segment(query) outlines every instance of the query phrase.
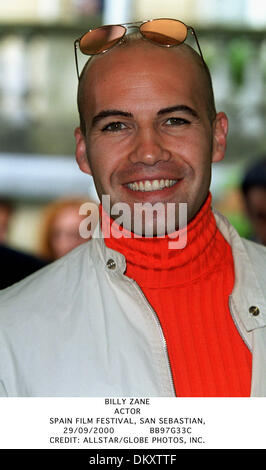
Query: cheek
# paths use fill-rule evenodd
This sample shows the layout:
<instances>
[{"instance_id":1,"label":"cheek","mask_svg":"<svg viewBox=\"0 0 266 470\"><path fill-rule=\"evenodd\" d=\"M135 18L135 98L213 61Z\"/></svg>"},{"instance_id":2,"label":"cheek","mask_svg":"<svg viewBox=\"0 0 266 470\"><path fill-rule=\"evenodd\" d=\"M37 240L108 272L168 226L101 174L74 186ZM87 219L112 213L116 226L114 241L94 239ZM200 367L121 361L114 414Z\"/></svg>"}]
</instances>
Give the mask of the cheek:
<instances>
[{"instance_id":1,"label":"cheek","mask_svg":"<svg viewBox=\"0 0 266 470\"><path fill-rule=\"evenodd\" d=\"M97 192L99 196L110 193L110 189L112 178L113 169L110 165L111 161L109 153L104 154L98 152L97 157L93 155L89 154L89 161L92 175L95 187Z\"/></svg>"},{"instance_id":2,"label":"cheek","mask_svg":"<svg viewBox=\"0 0 266 470\"><path fill-rule=\"evenodd\" d=\"M109 186L115 175L126 160L126 152L121 148L121 144L118 143L113 140L97 138L98 139L93 139L89 142L87 147L89 150L88 155L88 159L92 173L93 178L99 182L102 186L108 184Z\"/></svg>"},{"instance_id":3,"label":"cheek","mask_svg":"<svg viewBox=\"0 0 266 470\"><path fill-rule=\"evenodd\" d=\"M103 178L103 177L106 172L104 169L106 170L106 162L108 162L107 155L107 149L103 147L96 142L90 140L87 144L87 150L88 148L87 154L88 160L91 170L93 178L95 181Z\"/></svg>"},{"instance_id":4,"label":"cheek","mask_svg":"<svg viewBox=\"0 0 266 470\"><path fill-rule=\"evenodd\" d=\"M211 140L206 139L206 135L204 138L201 134L188 134L177 139L171 144L172 152L181 158L193 171L203 172L206 167L210 166L212 154L211 147Z\"/></svg>"}]
</instances>

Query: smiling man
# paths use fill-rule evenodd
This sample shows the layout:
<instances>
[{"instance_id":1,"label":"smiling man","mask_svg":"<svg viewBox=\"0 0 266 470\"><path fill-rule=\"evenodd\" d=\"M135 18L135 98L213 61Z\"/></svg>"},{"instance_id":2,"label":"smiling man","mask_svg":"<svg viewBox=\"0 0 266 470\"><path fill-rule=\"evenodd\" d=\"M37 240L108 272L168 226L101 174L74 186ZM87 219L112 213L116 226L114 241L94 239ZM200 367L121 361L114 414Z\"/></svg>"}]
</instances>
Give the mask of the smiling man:
<instances>
[{"instance_id":1,"label":"smiling man","mask_svg":"<svg viewBox=\"0 0 266 470\"><path fill-rule=\"evenodd\" d=\"M81 170L93 176L99 199L110 196L110 212L101 206L101 226L103 237L96 238L11 289L4 291L1 297L0 391L5 396L266 396L266 347L265 248L242 239L222 216L212 211L210 193L211 165L224 157L226 147L227 119L223 112L216 113L209 73L202 57L186 45L163 47L136 34L111 43L113 47L89 61L79 80L78 101L81 125L75 130L77 162ZM153 214L151 220L152 236L145 237L142 230L134 233L136 204L148 204L175 207L173 231L180 235L179 204L187 204L187 242L182 249L169 249L170 233L162 232L167 212L161 218ZM130 216L120 224L119 214L114 215L112 210L118 204L128 208Z\"/></svg>"},{"instance_id":2,"label":"smiling man","mask_svg":"<svg viewBox=\"0 0 266 470\"><path fill-rule=\"evenodd\" d=\"M207 196L210 184L211 162L220 160L224 157L227 129L227 119L224 113L215 114L211 85L206 68L198 54L185 45L167 50L164 48L152 45L147 41L133 39L108 53L97 56L85 70L81 79L79 94L79 104L82 126L76 130L77 149L76 153L79 166L84 171L93 175L98 195L109 194L111 199L111 205L124 202L130 206L132 217L134 213L133 203L176 203L176 218L178 222L178 204L185 201L188 206L188 220L192 219L199 210Z\"/></svg>"}]
</instances>

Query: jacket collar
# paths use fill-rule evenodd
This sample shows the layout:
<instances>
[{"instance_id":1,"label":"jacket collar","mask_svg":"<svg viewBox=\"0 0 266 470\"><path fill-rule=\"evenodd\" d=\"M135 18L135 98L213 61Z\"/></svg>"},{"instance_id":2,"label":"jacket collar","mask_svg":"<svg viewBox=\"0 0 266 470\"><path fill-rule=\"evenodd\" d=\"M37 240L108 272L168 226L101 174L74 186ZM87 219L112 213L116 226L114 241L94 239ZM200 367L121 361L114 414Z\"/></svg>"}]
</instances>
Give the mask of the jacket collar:
<instances>
[{"instance_id":1,"label":"jacket collar","mask_svg":"<svg viewBox=\"0 0 266 470\"><path fill-rule=\"evenodd\" d=\"M233 313L238 316L247 331L249 331L266 326L266 299L263 290L263 285L262 272L266 272L266 252L265 248L250 241L241 238L237 232L223 215L217 211L213 210L218 228L231 246L234 260L235 278L234 288L231 297L231 301L234 311Z\"/></svg>"},{"instance_id":2,"label":"jacket collar","mask_svg":"<svg viewBox=\"0 0 266 470\"><path fill-rule=\"evenodd\" d=\"M119 252L109 248L105 244L103 235L99 224L98 224L93 234L92 238L95 239L96 245L96 250L92 250L92 257L99 257L106 270L109 274L119 274L117 273L123 274L126 269L126 260L124 256Z\"/></svg>"}]
</instances>

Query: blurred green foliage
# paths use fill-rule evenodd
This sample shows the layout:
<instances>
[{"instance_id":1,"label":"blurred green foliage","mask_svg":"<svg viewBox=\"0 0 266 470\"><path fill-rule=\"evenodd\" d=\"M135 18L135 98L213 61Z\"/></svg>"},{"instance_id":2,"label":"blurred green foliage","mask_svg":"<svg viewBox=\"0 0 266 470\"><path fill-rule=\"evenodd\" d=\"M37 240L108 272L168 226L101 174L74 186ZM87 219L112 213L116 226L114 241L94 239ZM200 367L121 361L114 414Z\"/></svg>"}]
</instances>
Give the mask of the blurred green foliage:
<instances>
[{"instance_id":1,"label":"blurred green foliage","mask_svg":"<svg viewBox=\"0 0 266 470\"><path fill-rule=\"evenodd\" d=\"M252 50L253 50L251 42L246 40L240 39L235 39L230 41L228 49L229 65L230 70L233 83L236 87L240 87L244 82L246 67L247 67L252 54Z\"/></svg>"}]
</instances>

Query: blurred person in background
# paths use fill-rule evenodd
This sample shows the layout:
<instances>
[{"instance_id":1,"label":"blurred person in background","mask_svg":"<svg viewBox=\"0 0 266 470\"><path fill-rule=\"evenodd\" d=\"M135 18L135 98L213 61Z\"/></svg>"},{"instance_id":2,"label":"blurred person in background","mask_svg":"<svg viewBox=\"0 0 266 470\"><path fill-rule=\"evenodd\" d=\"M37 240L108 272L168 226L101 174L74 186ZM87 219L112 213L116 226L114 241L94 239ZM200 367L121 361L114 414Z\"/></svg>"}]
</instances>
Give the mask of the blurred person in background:
<instances>
[{"instance_id":1,"label":"blurred person in background","mask_svg":"<svg viewBox=\"0 0 266 470\"><path fill-rule=\"evenodd\" d=\"M18 282L46 265L46 261L42 259L32 255L1 244L0 245L0 290L4 289Z\"/></svg>"},{"instance_id":2,"label":"blurred person in background","mask_svg":"<svg viewBox=\"0 0 266 470\"><path fill-rule=\"evenodd\" d=\"M225 217L213 210L210 189L212 163L221 161L225 157L228 125L225 113L216 111L210 74L198 44L198 52L184 43L189 27L174 19L159 19L144 23L135 34L127 36L124 26L106 26L86 33L80 46L85 54L95 53L79 77L78 101L81 124L75 129L77 162L82 171L92 176L102 205L102 231L88 243L79 246L29 279L0 295L0 396L153 396L176 397L266 396L266 247L241 238ZM167 211L170 203L174 214L152 212L145 226L136 227L143 217L135 212L136 204L143 206L147 202L153 206L158 203ZM187 226L180 223L180 205L186 203ZM121 221L117 208L122 203L130 215ZM170 234L164 223L174 221ZM110 208L104 206L105 196L110 200ZM174 238L179 247L169 245ZM147 224L151 235L145 237Z\"/></svg>"},{"instance_id":3,"label":"blurred person in background","mask_svg":"<svg viewBox=\"0 0 266 470\"><path fill-rule=\"evenodd\" d=\"M264 157L259 159L248 168L243 178L241 187L246 209L247 215L251 223L253 233L251 238L258 243L266 245L266 157Z\"/></svg>"},{"instance_id":4,"label":"blurred person in background","mask_svg":"<svg viewBox=\"0 0 266 470\"><path fill-rule=\"evenodd\" d=\"M34 272L43 267L46 263L43 259L7 246L8 229L14 209L12 202L8 198L0 197L0 289L6 288L23 279Z\"/></svg>"},{"instance_id":5,"label":"blurred person in background","mask_svg":"<svg viewBox=\"0 0 266 470\"><path fill-rule=\"evenodd\" d=\"M80 215L79 212L80 206L90 201L77 198L70 198L53 201L44 208L41 224L39 247L38 252L40 256L48 261L53 261L61 257L79 245L89 240L82 237L79 232L80 223L84 220L84 216ZM92 205L95 211L97 210L96 204ZM95 220L98 220L97 215L95 212Z\"/></svg>"},{"instance_id":6,"label":"blurred person in background","mask_svg":"<svg viewBox=\"0 0 266 470\"><path fill-rule=\"evenodd\" d=\"M11 200L0 195L0 243L4 243L6 242L8 233L9 225L12 216L13 210L13 205L11 201Z\"/></svg>"}]
</instances>

